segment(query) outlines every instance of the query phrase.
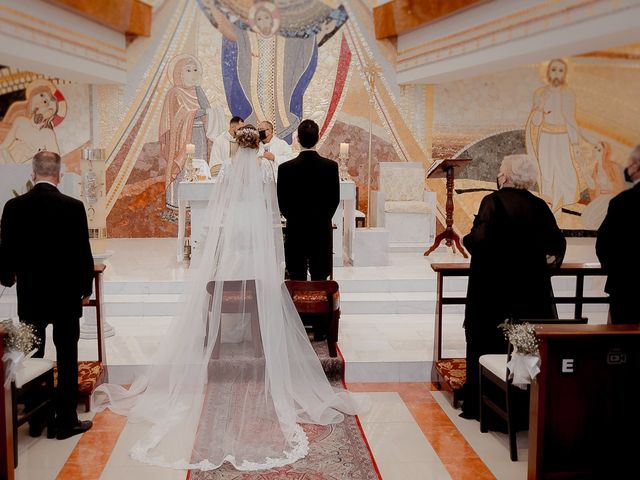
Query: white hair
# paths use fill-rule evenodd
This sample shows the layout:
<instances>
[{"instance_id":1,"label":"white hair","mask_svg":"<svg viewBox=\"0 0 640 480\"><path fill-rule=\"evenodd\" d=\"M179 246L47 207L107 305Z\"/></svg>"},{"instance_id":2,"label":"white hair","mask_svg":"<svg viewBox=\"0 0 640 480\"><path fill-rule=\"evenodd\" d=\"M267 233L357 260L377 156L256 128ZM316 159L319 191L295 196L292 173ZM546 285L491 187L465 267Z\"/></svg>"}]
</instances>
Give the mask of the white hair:
<instances>
[{"instance_id":1,"label":"white hair","mask_svg":"<svg viewBox=\"0 0 640 480\"><path fill-rule=\"evenodd\" d=\"M33 168L33 172L38 176L49 177L59 175L61 170L61 158L56 152L40 151L34 155L32 162Z\"/></svg>"},{"instance_id":2,"label":"white hair","mask_svg":"<svg viewBox=\"0 0 640 480\"><path fill-rule=\"evenodd\" d=\"M501 166L503 172L507 178L506 183L516 188L527 189L532 189L537 180L537 176L538 172L536 167L528 154L518 154L516 155L508 155L504 157Z\"/></svg>"}]
</instances>

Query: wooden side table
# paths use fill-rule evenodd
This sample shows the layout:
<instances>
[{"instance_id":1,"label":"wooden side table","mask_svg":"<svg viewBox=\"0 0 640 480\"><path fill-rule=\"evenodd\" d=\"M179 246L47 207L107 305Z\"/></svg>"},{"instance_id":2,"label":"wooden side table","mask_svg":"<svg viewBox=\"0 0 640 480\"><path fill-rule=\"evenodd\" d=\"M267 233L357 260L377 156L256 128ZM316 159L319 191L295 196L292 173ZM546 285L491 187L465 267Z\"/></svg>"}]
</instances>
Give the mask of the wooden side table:
<instances>
[{"instance_id":1,"label":"wooden side table","mask_svg":"<svg viewBox=\"0 0 640 480\"><path fill-rule=\"evenodd\" d=\"M446 247L451 247L455 253L456 247L465 259L468 255L462 246L458 235L453 229L453 222L454 204L453 200L454 180L454 172L456 168L464 167L472 159L468 158L460 158L456 159L447 159L438 161L427 171L427 175L436 178L446 177L446 186L447 190L446 205L446 229L437 235L432 246L423 255L427 256L435 250L444 239Z\"/></svg>"}]
</instances>

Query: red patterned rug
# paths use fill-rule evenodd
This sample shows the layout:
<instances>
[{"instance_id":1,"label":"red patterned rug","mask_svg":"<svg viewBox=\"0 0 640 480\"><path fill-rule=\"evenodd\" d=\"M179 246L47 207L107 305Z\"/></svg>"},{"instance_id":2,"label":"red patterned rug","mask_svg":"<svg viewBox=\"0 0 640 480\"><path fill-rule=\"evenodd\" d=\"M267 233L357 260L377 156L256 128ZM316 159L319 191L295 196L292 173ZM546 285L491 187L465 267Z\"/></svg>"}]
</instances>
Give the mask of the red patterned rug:
<instances>
[{"instance_id":1,"label":"red patterned rug","mask_svg":"<svg viewBox=\"0 0 640 480\"><path fill-rule=\"evenodd\" d=\"M310 451L308 456L291 465L275 469L252 472L242 472L235 470L228 462L217 470L206 472L192 470L187 478L191 480L376 480L381 479L357 417L347 416L342 423L335 425L302 425L310 442ZM329 357L326 342L312 342L331 383L337 386L341 386L344 370L344 362L341 356L334 358Z\"/></svg>"}]
</instances>

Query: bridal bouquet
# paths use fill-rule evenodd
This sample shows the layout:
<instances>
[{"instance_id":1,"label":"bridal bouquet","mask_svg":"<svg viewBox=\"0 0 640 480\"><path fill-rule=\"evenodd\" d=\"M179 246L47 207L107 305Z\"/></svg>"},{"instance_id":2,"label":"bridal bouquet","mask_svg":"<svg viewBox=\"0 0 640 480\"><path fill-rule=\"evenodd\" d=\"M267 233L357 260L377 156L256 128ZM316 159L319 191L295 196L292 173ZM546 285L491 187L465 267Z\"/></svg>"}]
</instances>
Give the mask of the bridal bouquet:
<instances>
[{"instance_id":1,"label":"bridal bouquet","mask_svg":"<svg viewBox=\"0 0 640 480\"><path fill-rule=\"evenodd\" d=\"M4 341L4 347L5 351L2 359L5 363L5 388L7 388L14 379L18 368L25 359L31 357L35 352L40 343L33 327L25 323L11 319L0 321L0 325L4 330L6 334Z\"/></svg>"},{"instance_id":2,"label":"bridal bouquet","mask_svg":"<svg viewBox=\"0 0 640 480\"><path fill-rule=\"evenodd\" d=\"M540 360L538 346L539 341L535 334L535 329L533 325L526 323L517 324L506 322L500 325L504 332L506 338L512 344L514 348L511 358L507 365L513 385L525 390L528 386L540 371Z\"/></svg>"}]
</instances>

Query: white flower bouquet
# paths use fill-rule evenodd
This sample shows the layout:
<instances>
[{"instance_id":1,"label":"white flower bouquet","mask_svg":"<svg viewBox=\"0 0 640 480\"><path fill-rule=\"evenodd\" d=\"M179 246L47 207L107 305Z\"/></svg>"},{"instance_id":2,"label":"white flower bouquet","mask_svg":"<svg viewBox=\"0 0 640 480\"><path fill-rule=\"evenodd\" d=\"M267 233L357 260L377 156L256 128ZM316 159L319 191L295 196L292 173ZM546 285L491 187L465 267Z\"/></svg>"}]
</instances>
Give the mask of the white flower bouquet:
<instances>
[{"instance_id":1,"label":"white flower bouquet","mask_svg":"<svg viewBox=\"0 0 640 480\"><path fill-rule=\"evenodd\" d=\"M506 322L500 325L504 332L506 338L513 346L513 352L510 360L507 364L507 368L509 372L509 377L514 385L522 389L526 389L528 385L532 382L540 371L539 341L535 334L535 329L533 325L526 323L514 323Z\"/></svg>"},{"instance_id":2,"label":"white flower bouquet","mask_svg":"<svg viewBox=\"0 0 640 480\"><path fill-rule=\"evenodd\" d=\"M4 355L2 359L5 365L5 389L9 386L14 379L18 368L25 359L31 357L36 351L40 343L39 339L36 335L35 330L31 325L12 319L1 320L0 323L6 334L4 341Z\"/></svg>"}]
</instances>

